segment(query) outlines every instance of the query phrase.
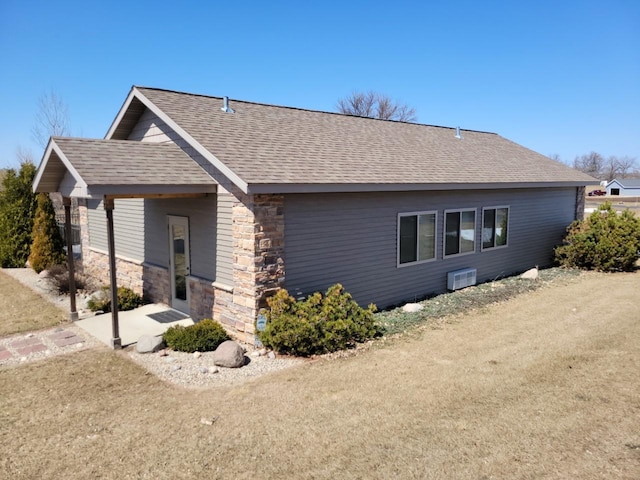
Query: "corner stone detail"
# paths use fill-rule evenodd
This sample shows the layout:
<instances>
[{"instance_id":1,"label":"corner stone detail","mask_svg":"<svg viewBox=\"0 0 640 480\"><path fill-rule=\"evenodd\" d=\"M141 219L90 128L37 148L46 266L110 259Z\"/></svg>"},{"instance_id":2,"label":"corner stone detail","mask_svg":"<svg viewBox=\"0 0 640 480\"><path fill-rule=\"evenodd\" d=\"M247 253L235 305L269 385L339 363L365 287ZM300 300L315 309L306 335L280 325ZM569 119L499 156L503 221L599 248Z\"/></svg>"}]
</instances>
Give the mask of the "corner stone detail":
<instances>
[{"instance_id":1,"label":"corner stone detail","mask_svg":"<svg viewBox=\"0 0 640 480\"><path fill-rule=\"evenodd\" d=\"M214 311L214 317L234 332L237 337L249 343L254 342L254 321L260 308L266 307L266 299L284 285L285 273L284 248L284 195L259 195L249 196L236 194L238 201L234 204L232 212L233 258L233 293L225 295L222 291L216 289Z\"/></svg>"}]
</instances>

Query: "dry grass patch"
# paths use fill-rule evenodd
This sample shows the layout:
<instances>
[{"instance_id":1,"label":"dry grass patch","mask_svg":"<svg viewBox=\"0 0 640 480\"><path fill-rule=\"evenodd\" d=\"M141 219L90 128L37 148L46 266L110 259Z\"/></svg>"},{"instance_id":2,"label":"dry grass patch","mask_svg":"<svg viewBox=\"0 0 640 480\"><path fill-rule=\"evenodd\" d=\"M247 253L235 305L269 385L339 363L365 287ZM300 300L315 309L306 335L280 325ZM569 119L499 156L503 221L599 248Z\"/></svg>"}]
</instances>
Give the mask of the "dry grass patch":
<instances>
[{"instance_id":1,"label":"dry grass patch","mask_svg":"<svg viewBox=\"0 0 640 480\"><path fill-rule=\"evenodd\" d=\"M30 289L0 270L0 336L47 328L66 322L67 318L65 312L37 294Z\"/></svg>"},{"instance_id":2,"label":"dry grass patch","mask_svg":"<svg viewBox=\"0 0 640 480\"><path fill-rule=\"evenodd\" d=\"M445 323L440 330L425 329L407 339L397 338L356 356L335 360L320 360L239 386L198 391L184 390L161 382L121 355L100 348L0 372L0 477L7 478L407 478L527 478L636 479L640 472L640 323L637 312L640 273L628 274L586 274L567 285L536 291ZM203 417L213 425L201 423Z\"/></svg>"}]
</instances>

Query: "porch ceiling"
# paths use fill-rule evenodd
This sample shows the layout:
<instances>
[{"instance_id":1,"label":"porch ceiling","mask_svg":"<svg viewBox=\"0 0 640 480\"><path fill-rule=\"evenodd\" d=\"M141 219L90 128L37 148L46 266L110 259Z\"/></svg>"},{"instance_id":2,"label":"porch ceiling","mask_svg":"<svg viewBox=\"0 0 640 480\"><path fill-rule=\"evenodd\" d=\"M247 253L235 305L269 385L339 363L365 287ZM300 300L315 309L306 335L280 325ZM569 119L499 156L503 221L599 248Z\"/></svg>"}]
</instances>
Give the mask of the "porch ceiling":
<instances>
[{"instance_id":1,"label":"porch ceiling","mask_svg":"<svg viewBox=\"0 0 640 480\"><path fill-rule=\"evenodd\" d=\"M136 141L108 140L52 137L39 167L34 184L34 192L60 192L63 196L84 198L166 196L177 196L208 193L216 193L217 183L211 176L180 148L174 144L145 143Z\"/></svg>"}]
</instances>

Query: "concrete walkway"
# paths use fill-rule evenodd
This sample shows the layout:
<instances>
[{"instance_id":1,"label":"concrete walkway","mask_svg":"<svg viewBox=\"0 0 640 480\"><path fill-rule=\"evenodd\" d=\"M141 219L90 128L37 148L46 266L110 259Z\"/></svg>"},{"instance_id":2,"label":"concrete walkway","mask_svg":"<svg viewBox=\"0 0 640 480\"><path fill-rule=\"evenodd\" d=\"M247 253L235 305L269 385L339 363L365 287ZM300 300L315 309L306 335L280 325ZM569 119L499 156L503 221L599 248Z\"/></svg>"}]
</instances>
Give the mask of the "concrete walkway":
<instances>
[{"instance_id":1,"label":"concrete walkway","mask_svg":"<svg viewBox=\"0 0 640 480\"><path fill-rule=\"evenodd\" d=\"M169 327L176 325L188 326L194 324L193 320L186 315L165 305L159 304L149 304L133 310L118 312L120 337L123 347L136 343L141 335L161 336ZM82 319L73 323L108 346L112 337L112 318L111 313L105 313Z\"/></svg>"}]
</instances>

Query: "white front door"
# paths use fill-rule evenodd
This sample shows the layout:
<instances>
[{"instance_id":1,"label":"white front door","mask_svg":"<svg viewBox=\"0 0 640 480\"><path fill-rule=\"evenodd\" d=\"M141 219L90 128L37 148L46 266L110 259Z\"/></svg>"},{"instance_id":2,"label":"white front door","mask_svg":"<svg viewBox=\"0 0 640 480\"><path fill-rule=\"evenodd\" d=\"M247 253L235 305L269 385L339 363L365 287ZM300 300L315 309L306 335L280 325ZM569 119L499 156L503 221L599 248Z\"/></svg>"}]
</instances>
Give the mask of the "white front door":
<instances>
[{"instance_id":1,"label":"white front door","mask_svg":"<svg viewBox=\"0 0 640 480\"><path fill-rule=\"evenodd\" d=\"M170 267L169 272L170 277L171 301L171 307L189 315L189 283L188 278L190 274L189 235L189 226L188 217L168 216L170 256L169 263Z\"/></svg>"}]
</instances>

